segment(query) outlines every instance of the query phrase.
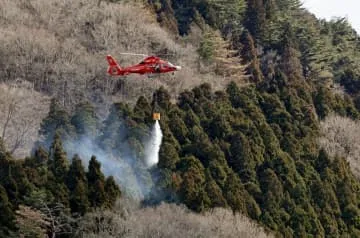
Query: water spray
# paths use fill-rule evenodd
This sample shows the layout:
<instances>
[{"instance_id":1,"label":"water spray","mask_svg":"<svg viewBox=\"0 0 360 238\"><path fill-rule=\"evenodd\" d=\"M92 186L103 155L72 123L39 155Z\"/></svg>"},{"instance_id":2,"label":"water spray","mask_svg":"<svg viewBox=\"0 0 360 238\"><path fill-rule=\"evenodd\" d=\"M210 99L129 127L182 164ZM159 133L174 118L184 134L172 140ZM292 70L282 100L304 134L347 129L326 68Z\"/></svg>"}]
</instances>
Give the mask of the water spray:
<instances>
[{"instance_id":1,"label":"water spray","mask_svg":"<svg viewBox=\"0 0 360 238\"><path fill-rule=\"evenodd\" d=\"M160 113L154 113L153 116L154 121L155 119L155 123L152 129L151 134L151 138L145 149L146 155L146 164L149 168L157 164L159 160L159 152L162 141L163 134L162 133L159 121L160 119Z\"/></svg>"}]
</instances>

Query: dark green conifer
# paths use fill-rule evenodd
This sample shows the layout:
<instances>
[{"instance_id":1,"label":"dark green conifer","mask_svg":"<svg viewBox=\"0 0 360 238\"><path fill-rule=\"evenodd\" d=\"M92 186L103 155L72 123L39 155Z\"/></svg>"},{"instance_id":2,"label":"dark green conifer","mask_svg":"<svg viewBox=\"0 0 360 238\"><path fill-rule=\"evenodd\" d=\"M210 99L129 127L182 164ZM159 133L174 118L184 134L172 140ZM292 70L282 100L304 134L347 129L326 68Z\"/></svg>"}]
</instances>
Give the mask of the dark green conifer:
<instances>
[{"instance_id":1,"label":"dark green conifer","mask_svg":"<svg viewBox=\"0 0 360 238\"><path fill-rule=\"evenodd\" d=\"M75 213L85 214L87 211L89 206L88 195L88 191L87 187L88 187L86 175L85 170L82 164L82 162L79 156L75 155L70 166L69 171L67 177L67 186L69 190L70 198L70 207L72 212Z\"/></svg>"},{"instance_id":2,"label":"dark green conifer","mask_svg":"<svg viewBox=\"0 0 360 238\"><path fill-rule=\"evenodd\" d=\"M73 191L71 191L70 197L69 199L71 211L74 213L78 213L82 215L84 215L89 209L89 203L87 193L87 184L85 183L81 180L79 180L76 184L76 186Z\"/></svg>"},{"instance_id":3,"label":"dark green conifer","mask_svg":"<svg viewBox=\"0 0 360 238\"><path fill-rule=\"evenodd\" d=\"M64 151L60 135L60 133L56 133L54 137L54 139L50 149L50 155L49 166L55 177L57 181L64 182L68 171L69 166L69 162L66 155L66 152Z\"/></svg>"},{"instance_id":4,"label":"dark green conifer","mask_svg":"<svg viewBox=\"0 0 360 238\"><path fill-rule=\"evenodd\" d=\"M213 138L223 139L230 135L230 134L232 130L231 126L228 120L227 116L221 113L221 114L212 115L214 116L214 117L209 126L209 128L207 131L208 135Z\"/></svg>"},{"instance_id":5,"label":"dark green conifer","mask_svg":"<svg viewBox=\"0 0 360 238\"><path fill-rule=\"evenodd\" d=\"M253 157L252 155L251 148L250 144L248 140L241 132L237 132L232 137L232 143L230 149L231 155L231 159L229 162L230 166L232 166L234 170L235 171L240 175L241 179L245 182L254 181L256 176L255 170L256 162Z\"/></svg>"},{"instance_id":6,"label":"dark green conifer","mask_svg":"<svg viewBox=\"0 0 360 238\"><path fill-rule=\"evenodd\" d=\"M291 23L287 22L284 27L284 31L281 44L282 48L281 50L282 56L281 69L287 76L290 80L304 80L303 73L303 69L300 60L301 53L298 50L298 46L296 42L296 37L293 31L293 27L292 27Z\"/></svg>"},{"instance_id":7,"label":"dark green conifer","mask_svg":"<svg viewBox=\"0 0 360 238\"><path fill-rule=\"evenodd\" d=\"M0 236L4 236L4 237L9 235L11 231L15 231L16 230L14 213L13 213L11 204L8 198L6 191L2 185L0 183L0 232Z\"/></svg>"},{"instance_id":8,"label":"dark green conifer","mask_svg":"<svg viewBox=\"0 0 360 238\"><path fill-rule=\"evenodd\" d=\"M206 181L205 190L210 200L210 207L226 207L227 205L227 203L222 193L222 191L215 181L212 177L209 169L206 169L205 173Z\"/></svg>"},{"instance_id":9,"label":"dark green conifer","mask_svg":"<svg viewBox=\"0 0 360 238\"><path fill-rule=\"evenodd\" d=\"M179 163L179 169L182 173L181 172L182 181L179 193L182 200L189 208L198 211L202 211L209 206L210 202L209 198L205 190L205 179L204 168L200 161L194 156L190 156L182 159Z\"/></svg>"},{"instance_id":10,"label":"dark green conifer","mask_svg":"<svg viewBox=\"0 0 360 238\"><path fill-rule=\"evenodd\" d=\"M159 158L158 167L160 168L167 169L171 169L169 170L175 169L176 163L180 160L179 155L176 149L171 143L165 142L161 145L159 153Z\"/></svg>"},{"instance_id":11,"label":"dark green conifer","mask_svg":"<svg viewBox=\"0 0 360 238\"><path fill-rule=\"evenodd\" d=\"M239 212L245 214L249 214L247 213L246 200L246 195L247 193L242 184L240 179L239 178L234 172L230 172L227 177L227 178L225 186L223 190L224 192L224 196L227 201L228 204L234 211Z\"/></svg>"},{"instance_id":12,"label":"dark green conifer","mask_svg":"<svg viewBox=\"0 0 360 238\"><path fill-rule=\"evenodd\" d=\"M259 175L259 183L260 181L262 191L264 191L263 199L263 203L265 208L270 211L277 209L280 204L280 202L284 195L284 190L283 186L281 182L275 173L272 169L269 168L265 170Z\"/></svg>"},{"instance_id":13,"label":"dark green conifer","mask_svg":"<svg viewBox=\"0 0 360 238\"><path fill-rule=\"evenodd\" d=\"M41 146L39 148L35 150L34 156L35 160L37 166L46 165L49 159L49 155L47 151Z\"/></svg>"},{"instance_id":14,"label":"dark green conifer","mask_svg":"<svg viewBox=\"0 0 360 238\"><path fill-rule=\"evenodd\" d=\"M69 207L69 192L67 187L65 184L69 166L69 162L67 158L66 153L63 148L61 139L59 133L55 133L54 140L50 148L49 158L48 163L49 171L47 175L47 181L46 185L47 189L51 192L56 201L62 203L65 207Z\"/></svg>"},{"instance_id":15,"label":"dark green conifer","mask_svg":"<svg viewBox=\"0 0 360 238\"><path fill-rule=\"evenodd\" d=\"M133 110L135 119L138 122L142 122L144 121L148 123L152 122L152 112L150 104L144 96L140 96L137 101L135 106Z\"/></svg>"},{"instance_id":16,"label":"dark green conifer","mask_svg":"<svg viewBox=\"0 0 360 238\"><path fill-rule=\"evenodd\" d=\"M94 106L90 103L88 102L84 102L77 105L76 106L75 111L71 119L71 123L75 128L78 136L83 136L87 137L88 136L93 137L96 135L97 129L97 121L98 119L96 115Z\"/></svg>"},{"instance_id":17,"label":"dark green conifer","mask_svg":"<svg viewBox=\"0 0 360 238\"><path fill-rule=\"evenodd\" d=\"M100 162L97 161L95 156L92 156L89 162L88 170L87 174L88 186L88 196L91 208L92 207L101 207L106 203L105 184L105 178L100 168L101 166Z\"/></svg>"},{"instance_id":18,"label":"dark green conifer","mask_svg":"<svg viewBox=\"0 0 360 238\"><path fill-rule=\"evenodd\" d=\"M5 144L2 138L0 136L0 159L6 158L5 157L5 156L7 152L5 145Z\"/></svg>"},{"instance_id":19,"label":"dark green conifer","mask_svg":"<svg viewBox=\"0 0 360 238\"><path fill-rule=\"evenodd\" d=\"M154 110L158 110L161 109L167 111L169 108L171 103L170 102L171 96L167 90L163 87L160 87L158 90L157 89L153 95L153 99L151 105L154 109ZM156 108L156 107L160 107L161 108Z\"/></svg>"},{"instance_id":20,"label":"dark green conifer","mask_svg":"<svg viewBox=\"0 0 360 238\"><path fill-rule=\"evenodd\" d=\"M169 125L169 127L172 132L172 133L177 140L178 140L180 144L184 144L185 143L187 138L188 130L184 122L177 114L170 118L171 122Z\"/></svg>"},{"instance_id":21,"label":"dark green conifer","mask_svg":"<svg viewBox=\"0 0 360 238\"><path fill-rule=\"evenodd\" d=\"M243 64L250 64L246 69L246 73L250 75L251 77L251 81L255 82L259 82L263 81L263 75L260 68L260 63L258 57L257 52L254 41L250 33L246 30L242 33L240 40L242 44L242 49L240 53L243 59Z\"/></svg>"},{"instance_id":22,"label":"dark green conifer","mask_svg":"<svg viewBox=\"0 0 360 238\"><path fill-rule=\"evenodd\" d=\"M107 206L108 208L112 208L115 204L116 200L121 196L121 192L119 187L114 179L114 177L112 176L110 176L106 179L105 184L105 190L107 201Z\"/></svg>"},{"instance_id":23,"label":"dark green conifer","mask_svg":"<svg viewBox=\"0 0 360 238\"><path fill-rule=\"evenodd\" d=\"M39 134L43 137L41 142L44 143L46 147L49 146L50 142L58 132L62 139L73 139L75 135L75 129L71 123L69 114L59 105L55 98L51 99L50 109L48 115L42 122L40 126Z\"/></svg>"},{"instance_id":24,"label":"dark green conifer","mask_svg":"<svg viewBox=\"0 0 360 238\"><path fill-rule=\"evenodd\" d=\"M18 204L19 195L18 186L15 180L12 175L11 170L11 166L9 163L9 167L8 174L1 182L7 193L7 197L8 197L11 203L17 206Z\"/></svg>"},{"instance_id":25,"label":"dark green conifer","mask_svg":"<svg viewBox=\"0 0 360 238\"><path fill-rule=\"evenodd\" d=\"M189 129L190 129L194 126L196 126L200 125L200 120L199 118L190 107L185 113L186 113L184 121L186 124L188 128Z\"/></svg>"},{"instance_id":26,"label":"dark green conifer","mask_svg":"<svg viewBox=\"0 0 360 238\"><path fill-rule=\"evenodd\" d=\"M265 21L265 17L266 17L265 13L265 9L264 5L263 0L247 0L247 5L245 22L244 24L246 28L250 31L251 35L255 37L255 39L260 39L263 33L264 33Z\"/></svg>"},{"instance_id":27,"label":"dark green conifer","mask_svg":"<svg viewBox=\"0 0 360 238\"><path fill-rule=\"evenodd\" d=\"M226 91L229 96L229 98L233 107L236 108L240 107L243 103L241 100L240 95L240 90L236 83L232 81L232 83L231 81L227 87Z\"/></svg>"}]
</instances>

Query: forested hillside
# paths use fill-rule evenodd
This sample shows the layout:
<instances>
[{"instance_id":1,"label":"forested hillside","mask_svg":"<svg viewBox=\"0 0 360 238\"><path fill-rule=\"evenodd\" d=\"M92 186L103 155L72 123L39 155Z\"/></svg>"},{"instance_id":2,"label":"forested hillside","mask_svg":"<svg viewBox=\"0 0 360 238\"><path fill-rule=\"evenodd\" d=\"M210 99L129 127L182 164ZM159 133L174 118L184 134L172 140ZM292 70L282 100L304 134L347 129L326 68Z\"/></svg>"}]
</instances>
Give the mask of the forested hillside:
<instances>
[{"instance_id":1,"label":"forested hillside","mask_svg":"<svg viewBox=\"0 0 360 238\"><path fill-rule=\"evenodd\" d=\"M0 0L0 137L0 214L0 236L16 237L20 234L39 237L43 234L59 237L148 237L156 234L165 237L238 237L240 233L245 237L360 237L360 216L359 147L358 137L360 113L360 38L345 19L320 20L301 6L300 0L208 0L186 1L175 0L123 1L20 1ZM124 66L141 60L127 56L116 56L122 52L162 55L184 69L172 75L161 75L152 79L142 76L111 78L106 75L106 55L111 54ZM152 132L154 111L161 113L160 127L163 136L157 165L151 167L146 163L149 145L153 144Z\"/></svg>"}]
</instances>

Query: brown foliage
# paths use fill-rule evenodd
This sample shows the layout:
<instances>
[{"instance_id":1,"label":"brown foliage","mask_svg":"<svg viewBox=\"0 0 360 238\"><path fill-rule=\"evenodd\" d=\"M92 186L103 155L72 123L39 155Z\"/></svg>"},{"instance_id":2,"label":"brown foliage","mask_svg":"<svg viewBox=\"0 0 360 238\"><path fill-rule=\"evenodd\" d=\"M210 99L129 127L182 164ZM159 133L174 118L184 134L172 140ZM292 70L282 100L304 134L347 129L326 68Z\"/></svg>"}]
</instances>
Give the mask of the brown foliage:
<instances>
[{"instance_id":1,"label":"brown foliage","mask_svg":"<svg viewBox=\"0 0 360 238\"><path fill-rule=\"evenodd\" d=\"M0 0L0 69L0 80L8 82L17 78L32 82L36 90L40 90L56 96L66 106L71 109L74 104L85 97L106 106L116 99L134 101L140 95L150 96L152 90L156 87L165 86L175 96L178 92L204 82L213 82L217 84L219 80L212 76L199 74L196 67L198 58L195 47L188 43L183 45L180 40L176 40L156 23L156 15L149 12L141 2L119 3L102 2L98 6L98 1L86 0L65 1L59 0L50 1L38 0L31 1L9 0ZM120 84L117 78L111 78L106 75L107 63L104 56L111 54L124 66L139 62L141 58L118 54L122 52L127 52L151 54L173 54L164 57L172 62L183 66L183 70L173 75L163 75L153 80L138 76L130 76Z\"/></svg>"},{"instance_id":2,"label":"brown foliage","mask_svg":"<svg viewBox=\"0 0 360 238\"><path fill-rule=\"evenodd\" d=\"M352 119L343 117L336 115L329 115L325 120L320 122L321 128L321 136L318 141L321 147L323 147L329 155L333 157L338 156L344 157L350 164L351 169L356 176L360 178L360 142L359 138L360 134L360 121L353 121Z\"/></svg>"},{"instance_id":3,"label":"brown foliage","mask_svg":"<svg viewBox=\"0 0 360 238\"><path fill-rule=\"evenodd\" d=\"M29 84L22 85L19 83L8 86L4 84L0 84L0 137L2 137L9 151L16 156L21 157L27 155L33 143L37 138L38 131L41 120L47 113L49 103L49 99L34 91Z\"/></svg>"},{"instance_id":4,"label":"brown foliage","mask_svg":"<svg viewBox=\"0 0 360 238\"><path fill-rule=\"evenodd\" d=\"M86 215L80 227L80 232L81 237L158 237L235 237L272 237L271 235L267 235L261 227L244 216L239 214L234 215L229 209L217 208L210 212L203 214L194 213L186 209L185 207L172 204L162 204L156 207L128 209L123 205L124 201L120 201L118 208L114 211L108 211L98 212Z\"/></svg>"},{"instance_id":5,"label":"brown foliage","mask_svg":"<svg viewBox=\"0 0 360 238\"><path fill-rule=\"evenodd\" d=\"M16 212L16 218L17 224L19 228L19 233L20 237L40 237L44 238L47 237L46 234L47 227L50 226L50 222L46 220L46 216L41 212L30 207L26 206L20 205L18 210Z\"/></svg>"}]
</instances>

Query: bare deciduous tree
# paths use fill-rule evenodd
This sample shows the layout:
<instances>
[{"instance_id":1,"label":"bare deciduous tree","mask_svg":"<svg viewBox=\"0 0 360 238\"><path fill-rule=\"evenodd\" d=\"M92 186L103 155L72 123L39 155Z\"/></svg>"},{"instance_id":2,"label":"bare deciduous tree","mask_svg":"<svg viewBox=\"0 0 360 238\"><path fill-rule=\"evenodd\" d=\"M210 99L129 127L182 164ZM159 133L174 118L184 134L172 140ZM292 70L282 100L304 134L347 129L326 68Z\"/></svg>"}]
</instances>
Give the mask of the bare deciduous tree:
<instances>
[{"instance_id":1,"label":"bare deciduous tree","mask_svg":"<svg viewBox=\"0 0 360 238\"><path fill-rule=\"evenodd\" d=\"M125 206L123 201L119 201L118 207L113 211L98 211L93 213L87 214L80 224L80 228L77 234L81 237L162 237L173 237L171 238L183 237L272 237L272 234L266 234L263 228L251 221L245 216L238 214L233 214L231 210L221 208L217 208L210 212L203 214L198 214L190 211L183 206L179 206L174 204L164 204L154 207L140 208L135 206L129 209L129 201Z\"/></svg>"},{"instance_id":2,"label":"bare deciduous tree","mask_svg":"<svg viewBox=\"0 0 360 238\"><path fill-rule=\"evenodd\" d=\"M360 121L354 121L349 118L342 117L337 115L329 115L325 120L320 122L321 128L321 136L318 141L320 146L324 148L329 155L333 157L338 156L344 157L350 164L352 170L355 175L360 178L360 142L359 138L360 134Z\"/></svg>"},{"instance_id":3,"label":"bare deciduous tree","mask_svg":"<svg viewBox=\"0 0 360 238\"><path fill-rule=\"evenodd\" d=\"M150 54L156 54L176 64L184 66L182 70L174 75L163 75L157 78L158 85L167 87L175 99L178 92L205 82L209 83L217 89L221 89L224 78L213 74L212 69L207 70L202 73L198 71L198 60L197 47L184 39L176 39L169 33L160 27L156 20L156 14L150 12L142 1L123 1L115 3L109 2L97 6L97 1L87 0L64 1L60 0L49 1L41 0L26 1L14 0L2 0L0 10L0 67L5 69L0 72L0 80L7 82L19 78L33 83L36 90L56 96L69 110L73 109L74 104L86 98L106 108L114 100L136 101L139 95L151 96L151 91L156 87L148 78L142 83L137 82L138 76L128 76L126 84L130 90L116 90L116 80L106 75L107 62L104 55L111 54L124 66L139 62L141 58L120 55L121 52L128 52Z\"/></svg>"},{"instance_id":4,"label":"bare deciduous tree","mask_svg":"<svg viewBox=\"0 0 360 238\"><path fill-rule=\"evenodd\" d=\"M26 88L18 84L8 86L4 84L0 84L0 129L1 135L7 146L7 149L13 154L17 156L22 156L27 155L37 137L37 131L40 125L41 120L47 114L49 100L45 97L30 88Z\"/></svg>"},{"instance_id":5,"label":"bare deciduous tree","mask_svg":"<svg viewBox=\"0 0 360 238\"><path fill-rule=\"evenodd\" d=\"M33 206L25 209L21 207L17 212L18 215L22 216L25 223L29 217L25 214L33 214L34 223L35 227L37 226L43 230L46 229L47 237L54 238L63 234L69 235L74 233L75 229L74 228L77 222L77 218L72 217L69 212L69 208L65 208L63 204L59 203L50 202L45 192L40 190L41 191L33 191L30 197L26 197L27 202Z\"/></svg>"}]
</instances>

